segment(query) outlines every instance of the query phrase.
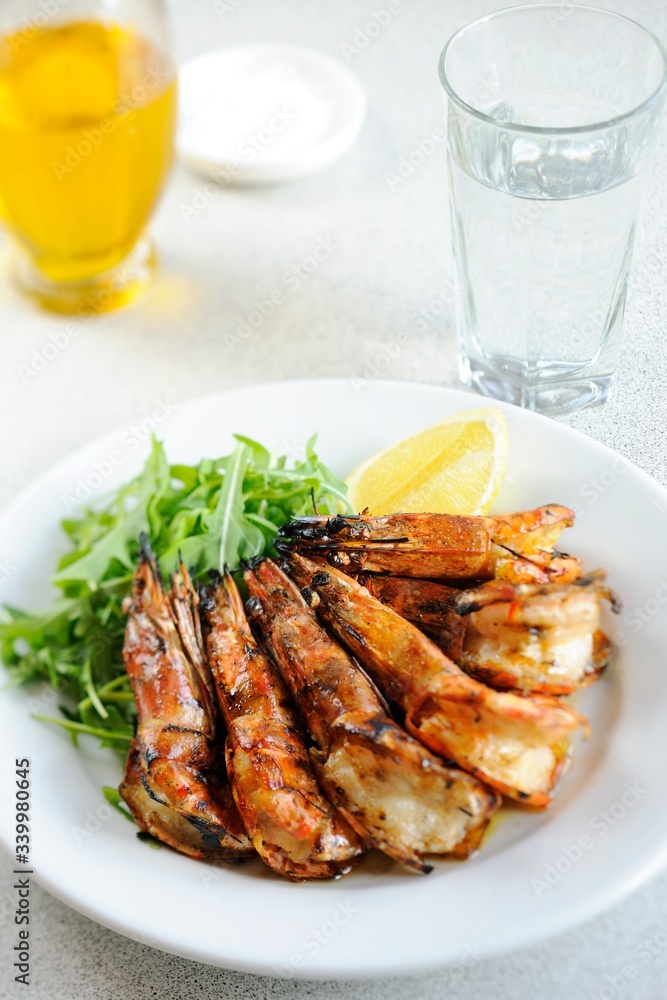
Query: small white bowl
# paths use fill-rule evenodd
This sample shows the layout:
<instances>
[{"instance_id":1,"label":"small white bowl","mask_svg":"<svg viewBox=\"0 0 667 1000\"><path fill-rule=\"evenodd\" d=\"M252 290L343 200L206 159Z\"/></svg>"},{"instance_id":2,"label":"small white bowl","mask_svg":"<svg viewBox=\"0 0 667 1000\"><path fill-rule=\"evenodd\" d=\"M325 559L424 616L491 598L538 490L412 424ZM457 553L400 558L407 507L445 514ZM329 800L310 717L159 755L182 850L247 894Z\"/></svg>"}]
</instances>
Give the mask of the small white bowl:
<instances>
[{"instance_id":1,"label":"small white bowl","mask_svg":"<svg viewBox=\"0 0 667 1000\"><path fill-rule=\"evenodd\" d=\"M180 116L178 150L186 164L224 186L280 183L299 179L322 169L341 156L356 139L364 120L368 103L359 79L339 61L310 48L279 44L253 44L215 50L185 63L180 70Z\"/></svg>"}]
</instances>

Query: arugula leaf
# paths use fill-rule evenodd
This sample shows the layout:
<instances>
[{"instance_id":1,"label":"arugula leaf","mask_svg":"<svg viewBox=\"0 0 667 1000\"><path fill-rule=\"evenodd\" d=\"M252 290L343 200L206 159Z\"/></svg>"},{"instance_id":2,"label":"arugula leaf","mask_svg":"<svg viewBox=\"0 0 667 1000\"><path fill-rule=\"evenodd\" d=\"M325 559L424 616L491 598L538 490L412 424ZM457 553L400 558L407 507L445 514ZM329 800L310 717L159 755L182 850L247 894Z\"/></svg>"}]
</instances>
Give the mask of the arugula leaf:
<instances>
[{"instance_id":1,"label":"arugula leaf","mask_svg":"<svg viewBox=\"0 0 667 1000\"><path fill-rule=\"evenodd\" d=\"M244 509L243 486L245 474L250 460L250 450L245 444L239 443L233 453L227 460L223 482L215 509L207 521L207 529L214 538L219 538L219 568L223 571L226 565L234 568L239 556L244 534Z\"/></svg>"},{"instance_id":2,"label":"arugula leaf","mask_svg":"<svg viewBox=\"0 0 667 1000\"><path fill-rule=\"evenodd\" d=\"M135 823L134 817L128 810L124 800L117 789L109 786L102 786L102 792L107 802L130 822Z\"/></svg>"},{"instance_id":3,"label":"arugula leaf","mask_svg":"<svg viewBox=\"0 0 667 1000\"><path fill-rule=\"evenodd\" d=\"M174 571L181 556L196 578L203 578L209 569L226 565L235 570L242 561L264 553L276 555L273 543L277 531L290 517L313 512L313 501L322 514L350 513L345 487L318 458L315 437L307 442L304 458L289 464L285 455L274 458L262 444L238 434L236 447L229 456L204 459L194 466L169 464L162 444L154 439L143 471L96 506L66 518L61 524L70 548L59 561L52 579L62 594L47 611L32 614L7 606L0 613L0 655L8 672L10 685L48 683L58 694L62 717L36 716L65 728L77 746L80 735L92 735L124 755L134 732L136 708L122 659L125 618L122 601L130 594L140 531L146 531L165 575Z\"/></svg>"},{"instance_id":4,"label":"arugula leaf","mask_svg":"<svg viewBox=\"0 0 667 1000\"><path fill-rule=\"evenodd\" d=\"M236 434L234 436L237 441L249 447L252 453L252 461L255 469L259 470L268 468L270 464L271 456L270 452L262 445L258 442L252 439L242 435Z\"/></svg>"},{"instance_id":5,"label":"arugula leaf","mask_svg":"<svg viewBox=\"0 0 667 1000\"><path fill-rule=\"evenodd\" d=\"M128 512L122 505L115 524L92 545L89 551L59 571L53 579L54 583L61 584L71 580L85 581L94 589L96 581L102 579L109 564L115 560L132 570L134 561L129 550L130 543L135 541L141 532L147 530L150 514L156 521L155 508L166 485L169 469L162 445L153 438L151 455L146 465L135 504Z\"/></svg>"}]
</instances>

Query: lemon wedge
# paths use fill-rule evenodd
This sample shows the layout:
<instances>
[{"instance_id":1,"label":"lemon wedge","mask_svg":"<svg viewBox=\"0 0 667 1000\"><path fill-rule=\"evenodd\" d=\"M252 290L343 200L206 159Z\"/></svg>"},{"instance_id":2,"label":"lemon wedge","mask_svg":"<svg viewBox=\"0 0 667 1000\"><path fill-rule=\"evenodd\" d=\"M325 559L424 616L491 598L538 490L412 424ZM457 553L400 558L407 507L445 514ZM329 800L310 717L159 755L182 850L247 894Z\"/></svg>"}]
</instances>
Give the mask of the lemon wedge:
<instances>
[{"instance_id":1,"label":"lemon wedge","mask_svg":"<svg viewBox=\"0 0 667 1000\"><path fill-rule=\"evenodd\" d=\"M506 470L508 446L508 433L505 418L498 408L488 408L459 413L373 456L360 465L347 479L348 495L352 506L359 511L368 508L371 514L380 515L401 512L428 512L462 514L484 514L488 512L501 486Z\"/></svg>"}]
</instances>

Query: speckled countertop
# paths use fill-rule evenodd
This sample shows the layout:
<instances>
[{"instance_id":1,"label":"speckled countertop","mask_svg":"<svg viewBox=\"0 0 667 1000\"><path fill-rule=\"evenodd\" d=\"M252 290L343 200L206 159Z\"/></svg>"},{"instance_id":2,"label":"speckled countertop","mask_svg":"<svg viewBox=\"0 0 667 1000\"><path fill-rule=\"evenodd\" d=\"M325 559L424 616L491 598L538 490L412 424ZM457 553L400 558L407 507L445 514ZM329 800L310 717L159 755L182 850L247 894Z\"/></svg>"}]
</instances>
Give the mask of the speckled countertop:
<instances>
[{"instance_id":1,"label":"speckled countertop","mask_svg":"<svg viewBox=\"0 0 667 1000\"><path fill-rule=\"evenodd\" d=\"M179 57L184 58L219 45L254 40L280 40L312 45L350 62L367 88L371 108L365 128L353 150L334 167L302 183L273 189L206 191L201 180L181 169L175 173L154 225L162 260L160 279L148 296L133 308L84 325L35 378L23 379L20 372L65 324L30 309L0 280L0 505L5 504L39 472L91 438L153 409L157 400L181 401L227 387L275 379L326 375L384 377L457 384L453 317L445 311L403 349L398 336L414 328L420 309L434 302L452 271L442 147L393 190L384 176L441 124L441 104L435 66L442 43L462 22L499 6L487 0L404 0L384 31L350 56L356 30L384 5L382 0L337 0L336 5L295 0L171 0ZM0 997L40 1000L158 1000L355 997L364 1000L495 998L499 1000L560 1000L564 998L658 1000L667 994L667 947L627 979L621 969L632 965L641 946L667 930L667 876L661 876L593 922L538 947L503 958L477 962L460 979L447 973L419 979L350 983L285 982L213 969L159 953L96 925L37 888L34 895L33 974L29 990L13 984L7 959L13 927L6 907L0 907ZM667 144L665 134L646 184L645 206L627 315L625 347L611 403L569 418L569 423L620 452L667 485L667 358L665 328L667 308ZM309 255L320 238L334 246L328 260L264 322L259 335L236 345L228 337L256 303L280 285L283 273ZM641 20L667 41L667 7L662 0L606 0L608 6ZM9 882L11 868L2 858L0 880Z\"/></svg>"}]
</instances>

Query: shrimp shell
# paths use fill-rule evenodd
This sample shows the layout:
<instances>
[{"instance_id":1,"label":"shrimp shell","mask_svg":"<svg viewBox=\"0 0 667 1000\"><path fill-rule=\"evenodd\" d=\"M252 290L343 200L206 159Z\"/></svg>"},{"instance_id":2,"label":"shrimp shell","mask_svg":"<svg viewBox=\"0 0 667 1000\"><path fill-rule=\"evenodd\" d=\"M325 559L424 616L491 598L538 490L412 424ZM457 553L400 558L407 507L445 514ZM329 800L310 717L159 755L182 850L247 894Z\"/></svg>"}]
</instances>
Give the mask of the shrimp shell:
<instances>
[{"instance_id":1,"label":"shrimp shell","mask_svg":"<svg viewBox=\"0 0 667 1000\"><path fill-rule=\"evenodd\" d=\"M574 579L581 574L580 560L554 551L554 546L562 530L573 523L574 513L569 509L556 504L501 517L478 517L428 513L418 514L397 514L381 517L306 517L291 520L279 530L277 544L281 552L296 550L306 554L323 553L331 565L347 573L371 572L438 580L489 579L496 577L518 582L546 583L558 579L564 581Z\"/></svg>"},{"instance_id":2,"label":"shrimp shell","mask_svg":"<svg viewBox=\"0 0 667 1000\"><path fill-rule=\"evenodd\" d=\"M216 741L217 717L207 684L203 678L203 655L200 649L188 655L189 641L198 634L196 601L191 582L183 566L174 579L175 600L185 599L176 612L165 592L155 559L144 536L141 559L134 575L123 653L138 711L136 744L128 759L125 784L121 790L131 808L138 809L138 798L144 798L135 781L140 768L142 786L154 803L176 813L201 833L201 842L211 856L232 858L249 856L254 852L243 825L226 778L220 745ZM155 835L185 853L193 853L190 845L164 833L162 826L155 822ZM189 638L183 639L185 619ZM176 625L181 618L181 631Z\"/></svg>"},{"instance_id":3,"label":"shrimp shell","mask_svg":"<svg viewBox=\"0 0 667 1000\"><path fill-rule=\"evenodd\" d=\"M601 630L601 601L605 597L616 611L620 606L614 595L601 581L601 573L566 585L516 585L503 581L491 581L473 590L459 593L454 602L468 626L458 663L471 675L497 689L516 689L527 692L565 696L594 682L609 663L614 646Z\"/></svg>"},{"instance_id":4,"label":"shrimp shell","mask_svg":"<svg viewBox=\"0 0 667 1000\"><path fill-rule=\"evenodd\" d=\"M546 807L567 758L568 737L586 721L576 711L553 698L539 697L527 698L512 693L496 692L466 675L414 626L371 596L365 588L336 570L324 571L294 552L288 557L292 575L299 585L310 588L319 598L318 613L365 667L385 694L405 711L407 729L433 751L454 762L504 794L535 807Z\"/></svg>"},{"instance_id":5,"label":"shrimp shell","mask_svg":"<svg viewBox=\"0 0 667 1000\"><path fill-rule=\"evenodd\" d=\"M206 824L198 825L163 802L152 790L146 774L146 765L135 739L129 750L124 777L119 788L120 793L127 804L140 830L152 836L180 852L197 859L229 859L228 846L222 845Z\"/></svg>"},{"instance_id":6,"label":"shrimp shell","mask_svg":"<svg viewBox=\"0 0 667 1000\"><path fill-rule=\"evenodd\" d=\"M214 588L205 590L202 601L207 651L221 709L227 726L226 763L235 801L258 854L268 866L294 880L336 877L350 870L363 852L361 840L324 796L312 771L299 720L279 673L255 641L244 613L242 600L232 577L227 571Z\"/></svg>"},{"instance_id":7,"label":"shrimp shell","mask_svg":"<svg viewBox=\"0 0 667 1000\"><path fill-rule=\"evenodd\" d=\"M358 577L359 584L365 587L371 595L397 612L400 616L413 623L426 635L454 662L458 662L462 652L467 623L457 609L457 601L462 591L433 581L383 575L363 574Z\"/></svg>"},{"instance_id":8,"label":"shrimp shell","mask_svg":"<svg viewBox=\"0 0 667 1000\"><path fill-rule=\"evenodd\" d=\"M302 713L316 746L310 753L326 792L364 838L393 858L424 872L431 869L423 861L424 853L467 853L476 847L488 819L498 806L498 797L472 777L446 766L389 719L372 683L322 627L293 583L274 562L266 559L245 574L252 597L247 605L264 637Z\"/></svg>"}]
</instances>

